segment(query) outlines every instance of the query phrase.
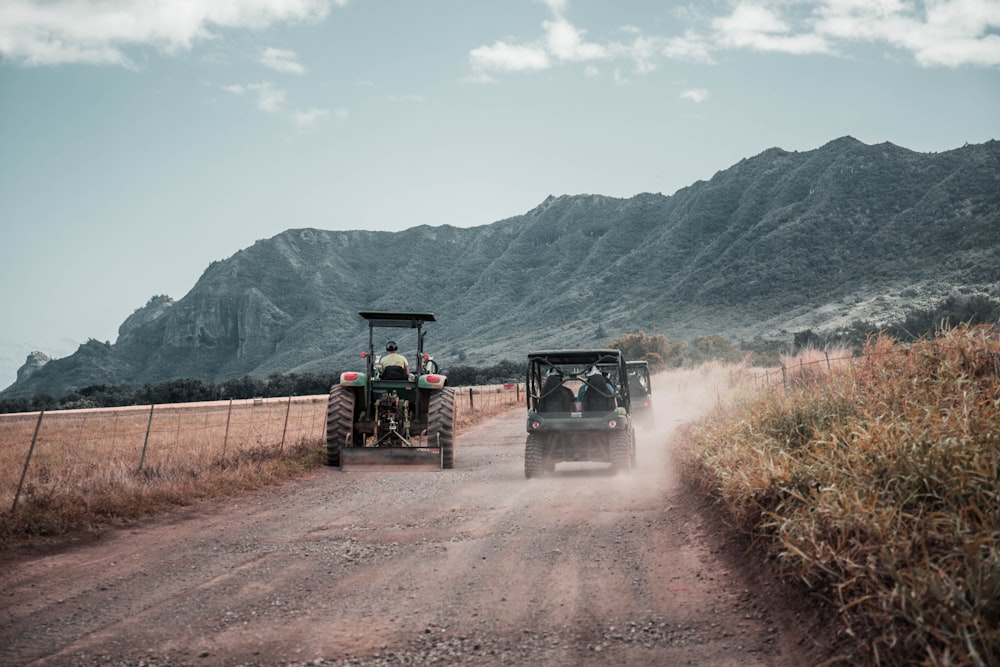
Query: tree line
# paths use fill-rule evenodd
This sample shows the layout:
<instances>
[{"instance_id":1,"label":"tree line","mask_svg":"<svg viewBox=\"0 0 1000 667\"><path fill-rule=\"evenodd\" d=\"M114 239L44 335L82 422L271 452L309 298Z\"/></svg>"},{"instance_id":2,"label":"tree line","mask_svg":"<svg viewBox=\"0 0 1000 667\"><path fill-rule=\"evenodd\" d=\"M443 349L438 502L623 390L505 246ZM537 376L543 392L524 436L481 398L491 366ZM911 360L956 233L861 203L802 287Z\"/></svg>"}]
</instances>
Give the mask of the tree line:
<instances>
[{"instance_id":1,"label":"tree line","mask_svg":"<svg viewBox=\"0 0 1000 667\"><path fill-rule=\"evenodd\" d=\"M31 398L17 397L0 399L0 413L32 412L42 410L61 410L159 404L328 394L331 386L339 381L340 371L326 373L272 373L264 379L247 375L215 383L193 378L183 378L138 386L97 384L84 387L59 397L39 393ZM502 361L490 367L456 366L446 370L449 384L453 386L473 386L523 381L527 364Z\"/></svg>"}]
</instances>

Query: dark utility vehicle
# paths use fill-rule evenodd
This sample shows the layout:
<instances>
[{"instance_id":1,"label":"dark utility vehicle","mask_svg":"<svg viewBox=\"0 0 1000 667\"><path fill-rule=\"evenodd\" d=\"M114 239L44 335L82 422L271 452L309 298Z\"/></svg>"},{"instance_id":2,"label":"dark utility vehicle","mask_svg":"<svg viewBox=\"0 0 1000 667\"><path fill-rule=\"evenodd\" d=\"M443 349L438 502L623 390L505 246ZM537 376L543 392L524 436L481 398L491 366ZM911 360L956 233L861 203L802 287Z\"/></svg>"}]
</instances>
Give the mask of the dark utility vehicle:
<instances>
[{"instance_id":1,"label":"dark utility vehicle","mask_svg":"<svg viewBox=\"0 0 1000 667\"><path fill-rule=\"evenodd\" d=\"M439 372L435 361L423 351L423 324L437 320L432 313L382 312L359 312L369 323L369 349L360 356L366 360L365 371L342 372L339 383L331 388L328 401L326 426L327 464L345 469L379 468L389 465L405 466L410 469L453 469L455 417L453 388L446 386L447 377ZM416 354L408 360L408 373L401 366L383 365L375 352L375 331L382 328L412 330L416 332ZM394 353L397 345L395 335L380 344L380 348Z\"/></svg>"},{"instance_id":2,"label":"dark utility vehicle","mask_svg":"<svg viewBox=\"0 0 1000 667\"><path fill-rule=\"evenodd\" d=\"M537 351L529 354L526 384L527 416L527 436L525 448L525 477L530 478L553 472L557 463L575 461L608 462L613 472L628 471L635 465L635 438L630 411L630 397L625 360L618 349Z\"/></svg>"},{"instance_id":3,"label":"dark utility vehicle","mask_svg":"<svg viewBox=\"0 0 1000 667\"><path fill-rule=\"evenodd\" d=\"M633 414L637 425L644 427L652 427L655 421L652 406L652 392L648 362L644 360L638 361L627 361L628 380Z\"/></svg>"}]
</instances>

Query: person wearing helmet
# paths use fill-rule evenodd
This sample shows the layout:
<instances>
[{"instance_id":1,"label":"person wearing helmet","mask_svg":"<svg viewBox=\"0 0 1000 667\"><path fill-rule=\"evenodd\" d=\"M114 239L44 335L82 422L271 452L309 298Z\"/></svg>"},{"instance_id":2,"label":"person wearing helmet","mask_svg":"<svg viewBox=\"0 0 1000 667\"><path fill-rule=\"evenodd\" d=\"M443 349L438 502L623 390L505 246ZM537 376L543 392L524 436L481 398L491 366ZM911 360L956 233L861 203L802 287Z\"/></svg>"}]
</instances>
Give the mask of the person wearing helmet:
<instances>
[{"instance_id":1,"label":"person wearing helmet","mask_svg":"<svg viewBox=\"0 0 1000 667\"><path fill-rule=\"evenodd\" d=\"M389 340L386 345L387 354L380 359L380 363L383 379L407 379L409 374L408 361L405 356L398 354L396 342Z\"/></svg>"},{"instance_id":2,"label":"person wearing helmet","mask_svg":"<svg viewBox=\"0 0 1000 667\"><path fill-rule=\"evenodd\" d=\"M602 372L595 365L586 376L584 384L580 387L576 398L579 403L584 404L584 410L588 411L587 405L598 406L602 410L614 408L615 400L615 388L607 372ZM587 397L587 391L590 387L595 390Z\"/></svg>"}]
</instances>

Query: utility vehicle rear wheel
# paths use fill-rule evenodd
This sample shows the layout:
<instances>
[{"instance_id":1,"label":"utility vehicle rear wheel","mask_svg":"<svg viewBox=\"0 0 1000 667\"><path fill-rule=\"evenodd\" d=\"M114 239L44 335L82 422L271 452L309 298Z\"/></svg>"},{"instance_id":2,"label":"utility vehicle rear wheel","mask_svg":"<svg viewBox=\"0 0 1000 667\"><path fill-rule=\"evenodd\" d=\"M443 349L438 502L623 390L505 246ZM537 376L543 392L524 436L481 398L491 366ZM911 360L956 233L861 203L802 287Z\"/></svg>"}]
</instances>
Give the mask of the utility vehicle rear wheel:
<instances>
[{"instance_id":1,"label":"utility vehicle rear wheel","mask_svg":"<svg viewBox=\"0 0 1000 667\"><path fill-rule=\"evenodd\" d=\"M611 465L613 473L627 472L631 469L632 455L631 453L632 445L631 431L619 431L614 434L612 442L610 444L610 453Z\"/></svg>"},{"instance_id":2,"label":"utility vehicle rear wheel","mask_svg":"<svg viewBox=\"0 0 1000 667\"><path fill-rule=\"evenodd\" d=\"M530 433L527 436L525 448L524 469L525 477L529 479L533 477L539 477L545 472L543 456L544 455L543 438L540 434Z\"/></svg>"}]
</instances>

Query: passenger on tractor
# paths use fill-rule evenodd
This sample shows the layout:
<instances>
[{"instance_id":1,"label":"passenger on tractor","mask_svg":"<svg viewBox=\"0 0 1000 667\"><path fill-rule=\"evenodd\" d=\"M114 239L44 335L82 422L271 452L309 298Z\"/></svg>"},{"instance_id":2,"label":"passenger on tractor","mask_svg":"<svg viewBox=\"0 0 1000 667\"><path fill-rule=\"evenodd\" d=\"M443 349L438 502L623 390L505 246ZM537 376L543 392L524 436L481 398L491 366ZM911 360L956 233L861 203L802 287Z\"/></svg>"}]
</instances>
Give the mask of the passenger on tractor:
<instances>
[{"instance_id":1,"label":"passenger on tractor","mask_svg":"<svg viewBox=\"0 0 1000 667\"><path fill-rule=\"evenodd\" d=\"M390 380L407 380L409 376L408 361L405 356L398 354L397 350L398 348L395 341L388 341L386 345L387 354L380 359L378 365L381 371L381 379Z\"/></svg>"},{"instance_id":2,"label":"passenger on tractor","mask_svg":"<svg viewBox=\"0 0 1000 667\"><path fill-rule=\"evenodd\" d=\"M573 405L573 392L563 384L564 378L558 371L552 371L546 378L540 393L538 401L538 412L571 412Z\"/></svg>"}]
</instances>

